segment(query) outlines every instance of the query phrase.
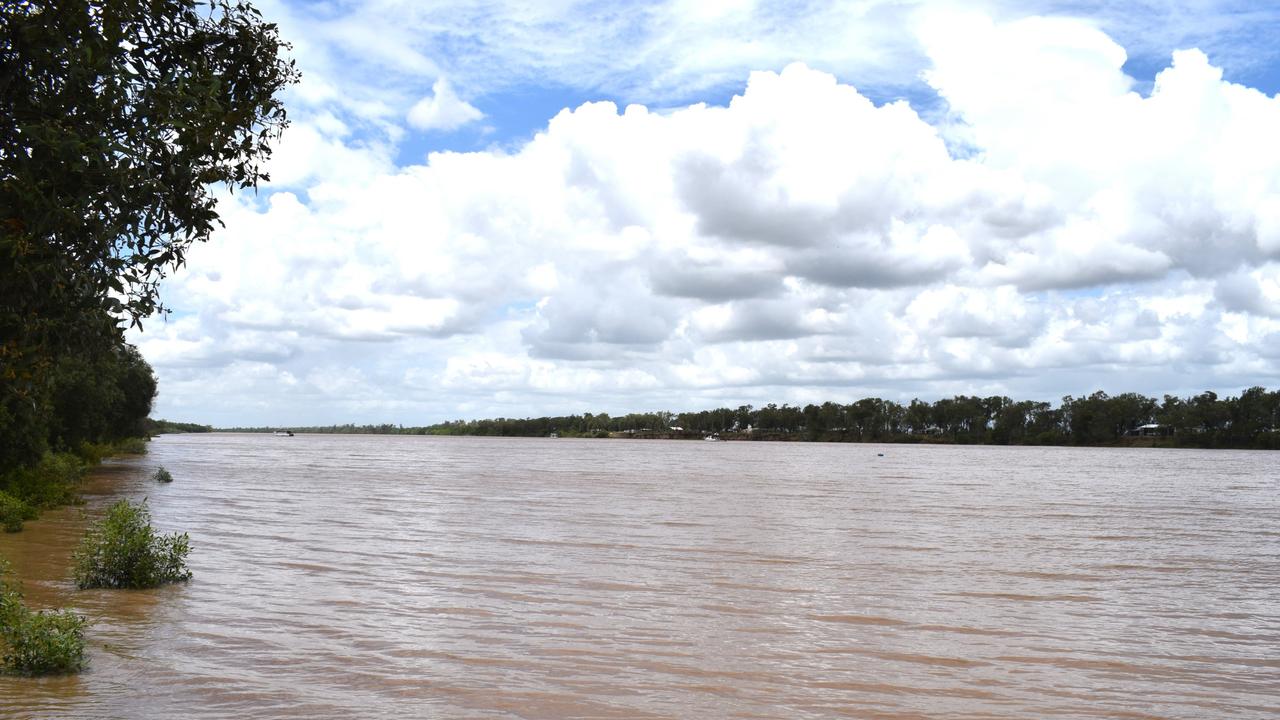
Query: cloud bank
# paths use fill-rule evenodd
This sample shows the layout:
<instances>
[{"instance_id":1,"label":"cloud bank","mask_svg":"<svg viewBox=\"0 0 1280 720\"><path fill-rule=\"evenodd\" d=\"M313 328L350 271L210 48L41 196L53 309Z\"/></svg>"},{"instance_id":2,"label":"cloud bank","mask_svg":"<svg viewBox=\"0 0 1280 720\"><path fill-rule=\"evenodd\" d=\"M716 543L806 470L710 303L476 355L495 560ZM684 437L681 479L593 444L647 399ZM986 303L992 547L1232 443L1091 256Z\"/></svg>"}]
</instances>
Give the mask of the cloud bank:
<instances>
[{"instance_id":1,"label":"cloud bank","mask_svg":"<svg viewBox=\"0 0 1280 720\"><path fill-rule=\"evenodd\" d=\"M751 72L745 89L724 106L696 104L674 108L590 103L557 114L528 143L507 150L432 153L424 165L395 166L389 141L358 140L336 115L297 124L283 141L270 193L224 199L225 230L189 255L187 268L165 286L170 305L184 311L136 339L163 379L159 414L225 424L392 420L413 424L462 417L856 398L873 394L895 398L969 392L1047 397L1099 388L1157 392L1276 383L1280 323L1280 100L1227 81L1202 51L1179 51L1144 92L1125 73L1126 51L1092 23L1056 17L997 22L982 14L931 14L912 21L928 87L945 102L945 112L923 116L905 101L878 104L832 75L797 62L778 72ZM406 117L413 127L448 131L481 117L442 81Z\"/></svg>"}]
</instances>

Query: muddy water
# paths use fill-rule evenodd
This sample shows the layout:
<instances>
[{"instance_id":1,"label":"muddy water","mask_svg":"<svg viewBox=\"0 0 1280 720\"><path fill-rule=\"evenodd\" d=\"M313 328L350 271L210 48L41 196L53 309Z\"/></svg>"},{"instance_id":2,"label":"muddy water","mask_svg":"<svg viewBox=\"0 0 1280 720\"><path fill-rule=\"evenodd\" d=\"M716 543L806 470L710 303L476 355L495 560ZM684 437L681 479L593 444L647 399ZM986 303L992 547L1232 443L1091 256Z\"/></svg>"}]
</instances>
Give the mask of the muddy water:
<instances>
[{"instance_id":1,"label":"muddy water","mask_svg":"<svg viewBox=\"0 0 1280 720\"><path fill-rule=\"evenodd\" d=\"M1259 718L1280 716L1280 476L1275 454L1178 451L325 436L186 435L159 438L146 458L114 463L90 483L87 508L52 513L20 534L0 537L0 553L15 562L31 603L69 605L91 618L89 670L76 677L35 680L0 678L0 717L114 718L224 717L635 718ZM193 582L146 592L75 591L67 580L69 555L87 520L120 495L148 499L158 526L191 534ZM145 479L157 463L170 468L177 482L163 487Z\"/></svg>"}]
</instances>

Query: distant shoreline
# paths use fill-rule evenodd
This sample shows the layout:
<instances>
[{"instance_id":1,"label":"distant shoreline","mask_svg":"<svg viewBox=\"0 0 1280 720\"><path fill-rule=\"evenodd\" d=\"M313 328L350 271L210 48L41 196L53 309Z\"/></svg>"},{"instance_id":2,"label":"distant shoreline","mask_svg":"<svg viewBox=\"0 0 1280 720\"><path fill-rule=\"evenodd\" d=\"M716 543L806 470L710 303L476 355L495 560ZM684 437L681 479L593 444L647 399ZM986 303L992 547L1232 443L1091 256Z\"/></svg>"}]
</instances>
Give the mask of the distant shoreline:
<instances>
[{"instance_id":1,"label":"distant shoreline","mask_svg":"<svg viewBox=\"0 0 1280 720\"><path fill-rule=\"evenodd\" d=\"M957 396L928 403L917 399L905 404L869 397L849 404L743 406L679 413L661 411L613 416L602 413L551 417L462 420L413 427L391 424L219 428L220 431L269 433L273 432L396 435L430 435L752 441L783 441L987 445L1280 449L1280 392L1254 386L1234 397L1222 398L1210 391L1186 398L1165 395L1161 401L1132 392L1113 396L1100 391L1080 398L1065 396L1058 407L1039 401L1016 401L1004 396Z\"/></svg>"},{"instance_id":2,"label":"distant shoreline","mask_svg":"<svg viewBox=\"0 0 1280 720\"><path fill-rule=\"evenodd\" d=\"M891 438L861 440L828 433L817 437L810 436L802 432L794 433L764 432L751 434L727 432L718 434L717 441L732 442L779 442L829 444L876 444L899 445L1065 447L1201 449L1276 449L1280 448L1228 447L1209 447L1193 445L1179 445L1173 437L1123 437L1113 442L1088 445L1077 445L1069 442L1051 443L1009 443L958 441L946 437L905 435ZM347 431L316 427L282 427L278 430L288 431L296 435L350 435L514 438L533 439L554 437L549 435L510 435L410 432L419 428L405 428L403 432ZM553 436L560 439L704 441L708 438L702 433L678 433L654 431L639 431L632 433L623 431L591 434L565 434L557 433ZM195 431L216 434L243 434L272 435L277 429L247 428L214 428L209 431ZM168 434L185 434L180 431Z\"/></svg>"}]
</instances>

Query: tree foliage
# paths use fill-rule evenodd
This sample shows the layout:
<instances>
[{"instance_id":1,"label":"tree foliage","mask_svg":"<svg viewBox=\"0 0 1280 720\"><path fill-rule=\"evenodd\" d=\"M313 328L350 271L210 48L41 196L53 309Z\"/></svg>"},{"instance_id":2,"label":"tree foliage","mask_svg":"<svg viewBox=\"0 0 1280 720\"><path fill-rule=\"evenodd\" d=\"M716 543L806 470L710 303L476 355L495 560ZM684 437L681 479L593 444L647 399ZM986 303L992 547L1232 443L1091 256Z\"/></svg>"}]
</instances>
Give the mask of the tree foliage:
<instances>
[{"instance_id":1,"label":"tree foliage","mask_svg":"<svg viewBox=\"0 0 1280 720\"><path fill-rule=\"evenodd\" d=\"M132 345L107 343L97 351L90 353L65 353L54 356L42 371L39 392L0 395L0 481L9 471L36 463L46 452L79 450L89 444L118 442L126 438L147 435L147 419L156 393L157 383L151 368Z\"/></svg>"},{"instance_id":2,"label":"tree foliage","mask_svg":"<svg viewBox=\"0 0 1280 720\"><path fill-rule=\"evenodd\" d=\"M0 118L0 208L4 208L3 235L6 323L39 331L63 318L102 307L135 323L158 310L157 284L166 271L180 264L190 243L207 238L218 221L211 184L248 189L266 177L261 167L287 120L277 92L297 78L293 63L279 57L284 46L274 25L265 23L247 3L216 0L205 6L190 0L36 0L8 5L0 18Z\"/></svg>"}]
</instances>

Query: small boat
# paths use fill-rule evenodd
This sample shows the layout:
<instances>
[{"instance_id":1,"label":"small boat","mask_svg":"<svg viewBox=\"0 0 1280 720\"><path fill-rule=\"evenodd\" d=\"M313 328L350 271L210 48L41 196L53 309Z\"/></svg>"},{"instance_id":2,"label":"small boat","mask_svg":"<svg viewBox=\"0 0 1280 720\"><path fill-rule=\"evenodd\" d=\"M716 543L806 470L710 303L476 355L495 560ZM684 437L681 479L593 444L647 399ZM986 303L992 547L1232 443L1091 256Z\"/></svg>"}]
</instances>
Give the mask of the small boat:
<instances>
[{"instance_id":1,"label":"small boat","mask_svg":"<svg viewBox=\"0 0 1280 720\"><path fill-rule=\"evenodd\" d=\"M722 440L717 434L705 435L703 439L705 441L710 441L717 442Z\"/></svg>"},{"instance_id":2,"label":"small boat","mask_svg":"<svg viewBox=\"0 0 1280 720\"><path fill-rule=\"evenodd\" d=\"M559 436L558 432L554 432L554 431L549 434L549 438L553 439L557 439L560 437Z\"/></svg>"},{"instance_id":3,"label":"small boat","mask_svg":"<svg viewBox=\"0 0 1280 720\"><path fill-rule=\"evenodd\" d=\"M273 432L273 435L278 436L283 436L292 437L295 435L291 431L283 430L278 430Z\"/></svg>"}]
</instances>

